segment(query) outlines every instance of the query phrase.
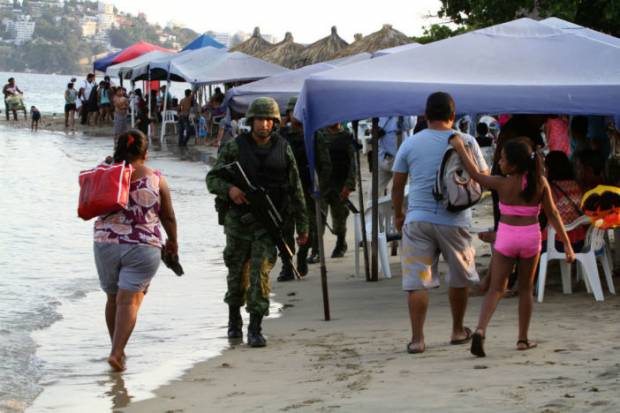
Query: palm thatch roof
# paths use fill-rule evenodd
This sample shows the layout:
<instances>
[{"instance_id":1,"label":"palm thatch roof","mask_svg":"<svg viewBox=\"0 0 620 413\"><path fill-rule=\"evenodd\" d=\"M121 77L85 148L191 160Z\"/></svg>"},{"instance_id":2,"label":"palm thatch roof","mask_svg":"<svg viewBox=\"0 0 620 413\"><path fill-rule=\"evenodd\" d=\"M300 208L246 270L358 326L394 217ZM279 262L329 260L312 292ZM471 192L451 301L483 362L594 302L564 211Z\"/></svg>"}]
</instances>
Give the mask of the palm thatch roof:
<instances>
[{"instance_id":1,"label":"palm thatch roof","mask_svg":"<svg viewBox=\"0 0 620 413\"><path fill-rule=\"evenodd\" d=\"M301 55L305 48L305 46L295 42L291 33L287 32L283 41L280 42L264 52L259 54L258 57L266 61L280 65L292 69L300 68L300 61Z\"/></svg>"},{"instance_id":2,"label":"palm thatch roof","mask_svg":"<svg viewBox=\"0 0 620 413\"><path fill-rule=\"evenodd\" d=\"M273 44L267 41L261 36L259 27L255 27L253 34L249 39L230 49L230 51L236 51L244 53L255 57L273 47Z\"/></svg>"},{"instance_id":3,"label":"palm thatch roof","mask_svg":"<svg viewBox=\"0 0 620 413\"><path fill-rule=\"evenodd\" d=\"M343 50L348 46L348 43L341 38L337 33L337 29L334 25L331 29L331 34L313 43L306 48L301 55L299 66L304 66L329 60L335 58Z\"/></svg>"},{"instance_id":4,"label":"palm thatch roof","mask_svg":"<svg viewBox=\"0 0 620 413\"><path fill-rule=\"evenodd\" d=\"M380 30L358 40L356 36L356 41L340 52L338 57L348 56L364 52L368 52L371 53L383 49L407 44L412 42L412 40L400 31L396 30L390 25L386 24Z\"/></svg>"}]
</instances>

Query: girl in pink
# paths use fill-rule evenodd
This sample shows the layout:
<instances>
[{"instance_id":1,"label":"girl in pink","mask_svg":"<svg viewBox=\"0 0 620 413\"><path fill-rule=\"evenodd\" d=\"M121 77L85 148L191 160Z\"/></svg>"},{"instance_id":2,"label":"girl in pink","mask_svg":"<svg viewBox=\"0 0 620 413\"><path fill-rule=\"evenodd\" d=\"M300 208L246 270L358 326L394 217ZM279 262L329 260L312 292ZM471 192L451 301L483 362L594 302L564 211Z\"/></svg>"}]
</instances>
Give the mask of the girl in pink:
<instances>
[{"instance_id":1,"label":"girl in pink","mask_svg":"<svg viewBox=\"0 0 620 413\"><path fill-rule=\"evenodd\" d=\"M484 298L477 328L472 337L471 353L480 357L485 357L484 344L487 327L499 301L503 296L509 276L516 261L519 260L518 270L519 296L519 322L517 350L525 350L533 348L536 344L528 339L528 333L533 307L533 283L541 248L541 233L538 217L542 205L549 222L560 236L565 246L566 261L574 262L575 256L561 219L552 197L548 182L543 175L542 159L533 149L526 138L517 138L506 143L501 152L499 164L502 175L488 176L480 173L466 151L461 138L456 134L451 137L450 142L459 154L469 174L484 187L497 191L501 216L494 245L491 266L491 285Z\"/></svg>"}]
</instances>

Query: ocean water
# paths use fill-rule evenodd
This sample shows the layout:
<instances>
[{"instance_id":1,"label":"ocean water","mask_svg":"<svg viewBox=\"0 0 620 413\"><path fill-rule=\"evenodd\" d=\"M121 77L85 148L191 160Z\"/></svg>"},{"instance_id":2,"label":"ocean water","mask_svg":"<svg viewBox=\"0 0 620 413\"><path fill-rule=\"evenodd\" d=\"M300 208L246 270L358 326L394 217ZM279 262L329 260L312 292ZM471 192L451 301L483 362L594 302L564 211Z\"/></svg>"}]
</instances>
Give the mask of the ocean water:
<instances>
[{"instance_id":1,"label":"ocean water","mask_svg":"<svg viewBox=\"0 0 620 413\"><path fill-rule=\"evenodd\" d=\"M0 72L0 81L3 87L10 77L14 77L16 81L16 85L24 92L24 102L28 109L32 106L36 106L42 113L62 115L64 112L64 92L72 77L77 79L76 89L79 88L79 84L85 79L85 75L74 75L76 76L23 73L18 73ZM171 82L171 92L173 96L178 97L183 96L183 91L189 87L189 84L176 82ZM103 74L96 72L96 82L103 80ZM143 88L142 82L136 82L136 88ZM129 89L131 85L127 82L123 85ZM119 79L112 79L118 85ZM4 106L2 103L0 110L4 111Z\"/></svg>"},{"instance_id":2,"label":"ocean water","mask_svg":"<svg viewBox=\"0 0 620 413\"><path fill-rule=\"evenodd\" d=\"M127 372L123 374L111 373L106 361L110 345L104 318L105 294L99 290L92 249L92 221L84 222L76 214L79 171L94 166L111 152L111 138L97 138L74 134L27 131L0 126L0 169L3 191L0 203L0 310L0 412L20 412L27 408L34 412L104 412L123 407L130 401L149 397L154 389L176 377L197 362L216 355L228 346L226 335L227 308L222 301L226 272L221 255L225 239L214 210L212 196L207 193L204 180L207 169L204 164L183 161L166 151L149 151L149 166L160 169L169 181L178 222L180 255L186 274L178 278L162 264L152 283L139 314L137 325L127 348Z\"/></svg>"}]
</instances>

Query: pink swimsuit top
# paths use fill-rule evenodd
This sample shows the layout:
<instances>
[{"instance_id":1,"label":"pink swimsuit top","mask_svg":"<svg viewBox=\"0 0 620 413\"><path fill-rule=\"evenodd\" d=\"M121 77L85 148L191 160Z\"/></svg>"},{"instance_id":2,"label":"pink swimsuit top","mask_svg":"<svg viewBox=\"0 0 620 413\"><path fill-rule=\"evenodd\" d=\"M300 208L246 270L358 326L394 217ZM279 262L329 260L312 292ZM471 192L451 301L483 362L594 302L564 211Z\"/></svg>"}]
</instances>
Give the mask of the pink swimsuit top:
<instances>
[{"instance_id":1,"label":"pink swimsuit top","mask_svg":"<svg viewBox=\"0 0 620 413\"><path fill-rule=\"evenodd\" d=\"M502 215L523 216L538 216L540 212L540 204L534 206L514 205L510 205L499 202L499 210Z\"/></svg>"}]
</instances>

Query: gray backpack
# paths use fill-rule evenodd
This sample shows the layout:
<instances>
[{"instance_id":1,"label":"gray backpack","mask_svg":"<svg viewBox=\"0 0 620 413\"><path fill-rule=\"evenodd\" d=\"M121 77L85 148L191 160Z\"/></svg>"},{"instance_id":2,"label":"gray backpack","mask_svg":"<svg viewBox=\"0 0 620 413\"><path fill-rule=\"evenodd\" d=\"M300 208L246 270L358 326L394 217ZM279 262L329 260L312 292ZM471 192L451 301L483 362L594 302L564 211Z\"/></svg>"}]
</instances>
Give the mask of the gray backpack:
<instances>
[{"instance_id":1,"label":"gray backpack","mask_svg":"<svg viewBox=\"0 0 620 413\"><path fill-rule=\"evenodd\" d=\"M469 208L481 200L482 193L482 189L479 183L471 178L465 168L458 154L452 145L448 145L444 153L440 166L437 171L436 176L435 183L433 187L433 196L438 202L442 202L448 211L453 212L459 212ZM466 143L466 147L469 151L472 158L476 163L476 158L474 155L470 144Z\"/></svg>"}]
</instances>

